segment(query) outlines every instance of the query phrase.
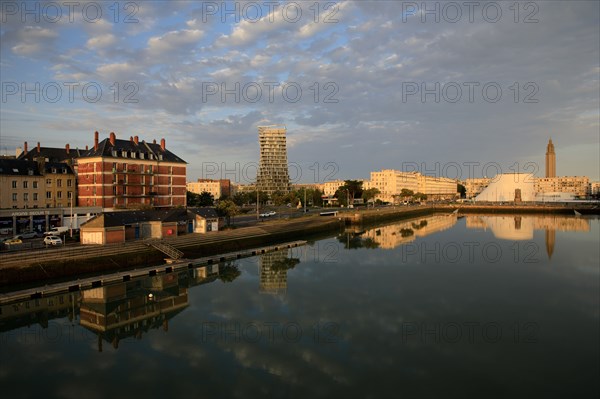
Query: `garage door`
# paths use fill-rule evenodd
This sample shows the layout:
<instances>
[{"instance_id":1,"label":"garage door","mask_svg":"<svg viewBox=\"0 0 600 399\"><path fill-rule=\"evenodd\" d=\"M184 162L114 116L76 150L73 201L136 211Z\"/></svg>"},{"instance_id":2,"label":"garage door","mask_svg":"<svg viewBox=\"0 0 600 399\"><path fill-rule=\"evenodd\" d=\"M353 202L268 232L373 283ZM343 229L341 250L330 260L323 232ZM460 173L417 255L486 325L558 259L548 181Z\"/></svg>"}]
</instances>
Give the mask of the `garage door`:
<instances>
[{"instance_id":1,"label":"garage door","mask_svg":"<svg viewBox=\"0 0 600 399\"><path fill-rule=\"evenodd\" d=\"M103 233L101 232L85 232L81 234L82 245L83 244L103 244Z\"/></svg>"}]
</instances>

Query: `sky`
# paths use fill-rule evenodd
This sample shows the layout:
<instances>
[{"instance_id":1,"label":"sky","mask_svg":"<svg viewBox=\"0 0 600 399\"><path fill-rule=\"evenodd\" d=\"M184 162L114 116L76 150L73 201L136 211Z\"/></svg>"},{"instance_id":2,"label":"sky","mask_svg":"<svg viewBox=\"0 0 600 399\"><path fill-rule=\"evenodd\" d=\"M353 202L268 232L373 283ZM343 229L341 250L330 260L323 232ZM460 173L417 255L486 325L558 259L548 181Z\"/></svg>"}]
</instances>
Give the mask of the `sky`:
<instances>
[{"instance_id":1,"label":"sky","mask_svg":"<svg viewBox=\"0 0 600 399\"><path fill-rule=\"evenodd\" d=\"M0 154L12 154L27 141L30 148L40 141L42 146L81 148L93 144L93 131L99 131L101 140L114 131L119 139L137 135L147 141L166 139L167 148L188 162L188 182L200 178L227 178L240 183L252 183L259 158L258 126L277 124L286 126L291 181L295 183L321 183L327 180L369 178L369 172L382 169L415 170L424 174L464 179L519 171L544 176L544 155L549 137L555 144L558 175L583 175L600 180L600 3L596 1L476 2L309 1L277 2L78 1L76 6L58 2L2 2L0 13L0 66L2 89L0 116Z\"/></svg>"}]
</instances>

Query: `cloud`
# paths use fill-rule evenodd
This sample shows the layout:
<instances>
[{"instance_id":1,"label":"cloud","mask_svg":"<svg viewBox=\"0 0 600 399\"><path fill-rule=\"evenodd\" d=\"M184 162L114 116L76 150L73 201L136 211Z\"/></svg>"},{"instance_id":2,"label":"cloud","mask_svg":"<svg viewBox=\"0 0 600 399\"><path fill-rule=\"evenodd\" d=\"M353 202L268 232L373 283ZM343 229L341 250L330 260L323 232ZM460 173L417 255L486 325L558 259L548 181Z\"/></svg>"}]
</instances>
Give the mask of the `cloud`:
<instances>
[{"instance_id":1,"label":"cloud","mask_svg":"<svg viewBox=\"0 0 600 399\"><path fill-rule=\"evenodd\" d=\"M23 56L33 56L48 48L50 45L59 35L56 31L36 26L26 26L17 32L18 43L13 46L12 50L15 54Z\"/></svg>"}]
</instances>

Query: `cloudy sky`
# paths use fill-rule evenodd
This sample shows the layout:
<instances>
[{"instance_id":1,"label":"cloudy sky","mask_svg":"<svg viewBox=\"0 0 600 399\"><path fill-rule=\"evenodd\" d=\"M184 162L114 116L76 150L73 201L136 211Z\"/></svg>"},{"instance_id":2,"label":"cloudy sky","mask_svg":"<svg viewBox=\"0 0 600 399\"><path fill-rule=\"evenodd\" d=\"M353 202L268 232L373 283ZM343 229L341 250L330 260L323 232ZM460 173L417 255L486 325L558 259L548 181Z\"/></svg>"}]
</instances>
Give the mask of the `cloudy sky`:
<instances>
[{"instance_id":1,"label":"cloudy sky","mask_svg":"<svg viewBox=\"0 0 600 399\"><path fill-rule=\"evenodd\" d=\"M105 138L113 130L121 139L136 135L146 140L165 138L169 149L189 162L188 180L204 177L225 177L244 183L252 178L258 158L257 125L284 124L288 130L288 160L295 165L290 175L294 181L309 183L335 178L368 178L370 171L386 168L419 170L423 173L465 178L519 170L543 175L545 146L551 136L556 146L558 175L587 175L594 180L600 179L599 96L600 56L599 5L598 1L478 2L472 6L458 3L369 1L339 2L141 2L80 2L71 8L61 2L2 2L1 16L1 75L2 87L0 152L11 154L26 141L31 145L84 147L92 144L95 129Z\"/></svg>"}]
</instances>

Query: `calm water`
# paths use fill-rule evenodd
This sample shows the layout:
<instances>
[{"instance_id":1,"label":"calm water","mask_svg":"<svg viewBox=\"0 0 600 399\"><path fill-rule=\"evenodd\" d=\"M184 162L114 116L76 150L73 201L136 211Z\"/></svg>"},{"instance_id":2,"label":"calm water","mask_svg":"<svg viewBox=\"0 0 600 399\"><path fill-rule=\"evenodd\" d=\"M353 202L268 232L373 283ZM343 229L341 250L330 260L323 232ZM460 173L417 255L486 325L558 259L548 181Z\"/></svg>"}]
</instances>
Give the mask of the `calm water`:
<instances>
[{"instance_id":1,"label":"calm water","mask_svg":"<svg viewBox=\"0 0 600 399\"><path fill-rule=\"evenodd\" d=\"M438 397L599 397L599 262L600 224L597 218L509 216L432 216L371 228L357 229L300 248L181 273L154 277L102 288L3 306L0 318L0 382L4 397L164 397L181 396L204 397Z\"/></svg>"}]
</instances>

